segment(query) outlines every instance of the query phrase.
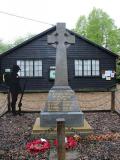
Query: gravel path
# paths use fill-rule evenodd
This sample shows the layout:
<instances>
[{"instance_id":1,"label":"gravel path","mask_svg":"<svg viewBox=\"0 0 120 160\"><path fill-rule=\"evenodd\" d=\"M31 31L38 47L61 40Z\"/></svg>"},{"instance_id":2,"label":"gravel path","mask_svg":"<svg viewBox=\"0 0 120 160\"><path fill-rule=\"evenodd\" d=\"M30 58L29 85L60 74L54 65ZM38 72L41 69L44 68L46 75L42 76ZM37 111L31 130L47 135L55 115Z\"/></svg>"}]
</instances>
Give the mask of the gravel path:
<instances>
[{"instance_id":1,"label":"gravel path","mask_svg":"<svg viewBox=\"0 0 120 160\"><path fill-rule=\"evenodd\" d=\"M13 117L11 113L8 113L1 117L0 120L0 160L35 160L39 159L41 160L45 160L45 157L44 159L36 157L37 158L30 157L25 148L25 144L32 139L40 138L39 134L35 136L31 135L32 128L35 121L36 117L39 117L39 113L25 113L21 116L18 115ZM113 140L97 142L93 141L83 141L79 143L77 149L76 149L79 153L79 157L75 160L120 160L120 139L116 139L118 140ZM87 120L94 129L94 133L97 134L105 134L109 132L118 133L120 133L120 118L116 113L106 112L88 112L90 113L85 113L85 116ZM43 156L44 157L48 156L48 153L44 154L42 154L41 157Z\"/></svg>"}]
</instances>

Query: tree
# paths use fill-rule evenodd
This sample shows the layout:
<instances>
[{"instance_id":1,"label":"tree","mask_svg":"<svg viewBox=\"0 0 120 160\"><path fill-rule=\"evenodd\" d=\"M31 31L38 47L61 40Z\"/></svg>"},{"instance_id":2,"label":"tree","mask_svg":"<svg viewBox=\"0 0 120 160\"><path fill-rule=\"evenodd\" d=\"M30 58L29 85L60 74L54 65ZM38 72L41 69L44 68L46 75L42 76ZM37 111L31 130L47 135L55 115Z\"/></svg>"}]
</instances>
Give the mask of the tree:
<instances>
[{"instance_id":1,"label":"tree","mask_svg":"<svg viewBox=\"0 0 120 160\"><path fill-rule=\"evenodd\" d=\"M80 16L76 24L74 31L81 35L98 44L120 55L120 29L119 29L115 26L114 21L110 18L108 14L104 12L100 9L93 8L93 9L88 16L89 17L81 16ZM120 79L120 58L117 62L117 78Z\"/></svg>"},{"instance_id":2,"label":"tree","mask_svg":"<svg viewBox=\"0 0 120 160\"><path fill-rule=\"evenodd\" d=\"M83 36L87 36L86 30L87 24L87 20L85 16L80 16L76 24L76 28L73 30L76 31L78 33Z\"/></svg>"},{"instance_id":3,"label":"tree","mask_svg":"<svg viewBox=\"0 0 120 160\"><path fill-rule=\"evenodd\" d=\"M18 45L25 41L34 36L33 34L29 34L23 37L19 37L14 41L12 45L13 47Z\"/></svg>"},{"instance_id":4,"label":"tree","mask_svg":"<svg viewBox=\"0 0 120 160\"><path fill-rule=\"evenodd\" d=\"M82 16L80 16L76 24L74 31L83 36L84 36L94 42L116 53L120 51L120 29L119 29L115 26L114 21L110 18L108 14L104 12L100 9L93 8L93 9L90 13L88 17Z\"/></svg>"},{"instance_id":5,"label":"tree","mask_svg":"<svg viewBox=\"0 0 120 160\"><path fill-rule=\"evenodd\" d=\"M31 34L26 35L28 36L23 37L19 37L12 43L4 43L1 39L0 42L0 54L10 49L11 48L12 48L18 45L28 39L34 36Z\"/></svg>"},{"instance_id":6,"label":"tree","mask_svg":"<svg viewBox=\"0 0 120 160\"><path fill-rule=\"evenodd\" d=\"M116 65L116 71L117 75L116 75L118 80L120 81L120 58L119 58Z\"/></svg>"},{"instance_id":7,"label":"tree","mask_svg":"<svg viewBox=\"0 0 120 160\"><path fill-rule=\"evenodd\" d=\"M2 42L2 39L0 42L0 54L10 49L11 48L11 44L7 44Z\"/></svg>"}]
</instances>

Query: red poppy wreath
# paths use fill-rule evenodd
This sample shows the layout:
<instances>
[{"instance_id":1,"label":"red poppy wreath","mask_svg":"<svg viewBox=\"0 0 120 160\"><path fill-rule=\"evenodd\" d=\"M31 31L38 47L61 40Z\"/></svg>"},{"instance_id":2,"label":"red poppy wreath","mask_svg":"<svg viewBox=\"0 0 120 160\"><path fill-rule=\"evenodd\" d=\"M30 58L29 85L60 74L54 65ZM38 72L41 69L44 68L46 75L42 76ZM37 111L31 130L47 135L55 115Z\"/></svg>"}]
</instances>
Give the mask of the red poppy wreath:
<instances>
[{"instance_id":1,"label":"red poppy wreath","mask_svg":"<svg viewBox=\"0 0 120 160\"><path fill-rule=\"evenodd\" d=\"M26 146L27 151L34 154L41 152L44 152L50 149L50 143L46 140L41 138L41 139L34 140L30 142L27 143Z\"/></svg>"},{"instance_id":2,"label":"red poppy wreath","mask_svg":"<svg viewBox=\"0 0 120 160\"><path fill-rule=\"evenodd\" d=\"M75 137L65 137L65 148L68 149L72 149L76 147L77 145L77 141L73 138ZM58 139L54 140L53 144L57 147L58 145L58 141L56 140Z\"/></svg>"}]
</instances>

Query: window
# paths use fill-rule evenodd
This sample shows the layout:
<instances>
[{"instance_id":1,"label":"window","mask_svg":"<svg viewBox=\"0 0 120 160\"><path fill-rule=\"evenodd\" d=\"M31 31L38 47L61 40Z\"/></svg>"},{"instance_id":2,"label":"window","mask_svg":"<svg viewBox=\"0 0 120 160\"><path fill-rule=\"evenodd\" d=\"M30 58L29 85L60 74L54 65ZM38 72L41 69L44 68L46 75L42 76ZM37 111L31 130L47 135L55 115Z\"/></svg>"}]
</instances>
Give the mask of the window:
<instances>
[{"instance_id":1,"label":"window","mask_svg":"<svg viewBox=\"0 0 120 160\"><path fill-rule=\"evenodd\" d=\"M28 61L28 59L25 63L25 68L24 72L25 70L25 75L28 77L32 77L33 75L33 61L32 60Z\"/></svg>"},{"instance_id":2,"label":"window","mask_svg":"<svg viewBox=\"0 0 120 160\"><path fill-rule=\"evenodd\" d=\"M36 77L40 76L38 77L42 77L42 61L40 60L35 60L34 63L34 76Z\"/></svg>"},{"instance_id":3,"label":"window","mask_svg":"<svg viewBox=\"0 0 120 160\"><path fill-rule=\"evenodd\" d=\"M19 73L21 77L34 77L32 76L37 77L42 77L42 60L18 60L17 63L21 69Z\"/></svg>"},{"instance_id":4,"label":"window","mask_svg":"<svg viewBox=\"0 0 120 160\"><path fill-rule=\"evenodd\" d=\"M100 72L99 74L99 60L92 60L92 75L95 76L99 76Z\"/></svg>"},{"instance_id":5,"label":"window","mask_svg":"<svg viewBox=\"0 0 120 160\"><path fill-rule=\"evenodd\" d=\"M83 61L84 63L83 62L84 67L84 76L91 76L91 60L85 60Z\"/></svg>"},{"instance_id":6,"label":"window","mask_svg":"<svg viewBox=\"0 0 120 160\"><path fill-rule=\"evenodd\" d=\"M82 76L82 60L75 60L75 76Z\"/></svg>"},{"instance_id":7,"label":"window","mask_svg":"<svg viewBox=\"0 0 120 160\"><path fill-rule=\"evenodd\" d=\"M25 76L25 63L24 62L26 61L20 60L18 61L17 62L18 67L19 66L21 70L19 72L20 76L23 77Z\"/></svg>"},{"instance_id":8,"label":"window","mask_svg":"<svg viewBox=\"0 0 120 160\"><path fill-rule=\"evenodd\" d=\"M99 64L99 60L75 60L75 76L99 76L100 72L99 69L100 71Z\"/></svg>"}]
</instances>

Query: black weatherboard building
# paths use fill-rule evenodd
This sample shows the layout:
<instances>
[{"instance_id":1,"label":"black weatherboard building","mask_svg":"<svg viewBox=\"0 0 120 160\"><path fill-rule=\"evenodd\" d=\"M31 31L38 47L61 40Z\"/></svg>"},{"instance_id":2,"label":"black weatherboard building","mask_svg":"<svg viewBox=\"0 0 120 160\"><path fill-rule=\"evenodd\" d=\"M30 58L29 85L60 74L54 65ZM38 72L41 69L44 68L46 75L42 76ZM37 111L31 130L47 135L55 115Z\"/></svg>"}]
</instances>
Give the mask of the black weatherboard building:
<instances>
[{"instance_id":1,"label":"black weatherboard building","mask_svg":"<svg viewBox=\"0 0 120 160\"><path fill-rule=\"evenodd\" d=\"M69 30L67 31L74 35L75 35L75 44L71 45L67 50L68 68L68 76L69 84L71 88L77 91L82 90L95 90L102 91L109 90L116 85L115 73L116 69L116 61L117 55L106 49L88 40ZM18 64L21 69L20 74L19 72L22 85L27 77L28 81L26 91L32 91L36 92L43 91L47 91L53 86L55 75L55 63L56 49L47 43L47 36L56 30L55 26L39 34L17 46L0 55L0 71L2 74L6 72L10 72L11 68L12 68L13 64Z\"/></svg>"}]
</instances>

